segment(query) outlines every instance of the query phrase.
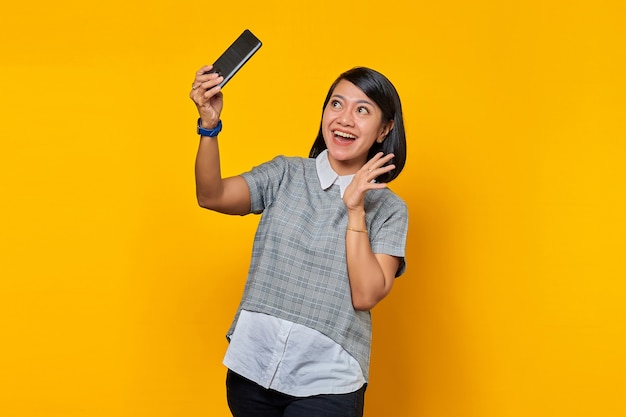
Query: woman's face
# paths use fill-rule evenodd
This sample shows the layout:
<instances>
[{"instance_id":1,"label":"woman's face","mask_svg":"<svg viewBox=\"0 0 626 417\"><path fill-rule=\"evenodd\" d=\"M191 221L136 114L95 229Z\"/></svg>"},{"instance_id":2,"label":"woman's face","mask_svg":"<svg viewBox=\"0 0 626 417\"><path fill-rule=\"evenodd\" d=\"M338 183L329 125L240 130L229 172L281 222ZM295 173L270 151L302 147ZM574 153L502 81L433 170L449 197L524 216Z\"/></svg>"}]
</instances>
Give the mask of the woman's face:
<instances>
[{"instance_id":1,"label":"woman's face","mask_svg":"<svg viewBox=\"0 0 626 417\"><path fill-rule=\"evenodd\" d=\"M394 123L382 124L382 114L380 108L363 91L347 80L341 80L336 86L324 110L322 120L322 131L325 143L327 147L330 164L339 175L345 175L354 174L367 160L368 153L374 142L382 142Z\"/></svg>"}]
</instances>

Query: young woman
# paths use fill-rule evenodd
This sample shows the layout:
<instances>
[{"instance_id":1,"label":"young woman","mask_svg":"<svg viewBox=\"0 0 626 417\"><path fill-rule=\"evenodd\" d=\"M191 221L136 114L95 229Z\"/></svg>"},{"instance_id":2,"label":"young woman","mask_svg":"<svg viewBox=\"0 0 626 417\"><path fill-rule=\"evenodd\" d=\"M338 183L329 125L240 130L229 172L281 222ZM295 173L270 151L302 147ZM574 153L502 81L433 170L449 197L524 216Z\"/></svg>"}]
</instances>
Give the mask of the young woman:
<instances>
[{"instance_id":1,"label":"young woman","mask_svg":"<svg viewBox=\"0 0 626 417\"><path fill-rule=\"evenodd\" d=\"M402 172L406 157L406 142L400 98L391 82L380 73L368 68L358 67L341 74L330 88L324 103L320 129L308 158L279 156L240 175L227 178L221 176L217 136L221 130L222 93L218 85L222 79L218 74L206 74L212 66L203 66L196 74L190 95L199 112L198 131L201 137L196 162L196 186L198 203L201 207L227 214L262 214L254 241L251 263L241 303L227 336L230 342L224 361L227 368L227 400L234 417L309 416L362 417L365 390L367 385L371 342L371 309L389 293L396 277L403 273L408 214L406 204L386 186Z\"/></svg>"}]
</instances>

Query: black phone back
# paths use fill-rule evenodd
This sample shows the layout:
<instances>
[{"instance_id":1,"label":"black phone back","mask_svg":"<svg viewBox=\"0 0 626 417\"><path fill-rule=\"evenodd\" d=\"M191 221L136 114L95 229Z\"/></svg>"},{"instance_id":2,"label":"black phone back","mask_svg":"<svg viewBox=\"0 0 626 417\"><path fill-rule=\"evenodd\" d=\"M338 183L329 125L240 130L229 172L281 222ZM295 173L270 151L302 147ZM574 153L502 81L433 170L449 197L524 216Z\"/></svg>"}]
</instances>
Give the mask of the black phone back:
<instances>
[{"instance_id":1,"label":"black phone back","mask_svg":"<svg viewBox=\"0 0 626 417\"><path fill-rule=\"evenodd\" d=\"M262 45L261 41L247 28L224 52L213 64L213 69L209 72L216 72L224 77L223 81L219 84L222 88L256 52Z\"/></svg>"}]
</instances>

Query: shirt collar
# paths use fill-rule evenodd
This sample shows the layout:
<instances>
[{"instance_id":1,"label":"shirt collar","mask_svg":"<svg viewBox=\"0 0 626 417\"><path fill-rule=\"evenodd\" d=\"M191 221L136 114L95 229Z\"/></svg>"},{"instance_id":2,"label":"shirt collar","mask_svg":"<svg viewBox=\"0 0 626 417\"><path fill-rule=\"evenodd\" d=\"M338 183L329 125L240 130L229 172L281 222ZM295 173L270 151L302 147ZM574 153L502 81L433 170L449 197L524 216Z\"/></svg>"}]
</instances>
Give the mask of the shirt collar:
<instances>
[{"instance_id":1,"label":"shirt collar","mask_svg":"<svg viewBox=\"0 0 626 417\"><path fill-rule=\"evenodd\" d=\"M328 159L327 150L323 150L316 158L316 165L318 178L322 189L326 190L336 183L340 186L340 193L342 197L345 189L351 181L354 175L339 176L332 168Z\"/></svg>"}]
</instances>

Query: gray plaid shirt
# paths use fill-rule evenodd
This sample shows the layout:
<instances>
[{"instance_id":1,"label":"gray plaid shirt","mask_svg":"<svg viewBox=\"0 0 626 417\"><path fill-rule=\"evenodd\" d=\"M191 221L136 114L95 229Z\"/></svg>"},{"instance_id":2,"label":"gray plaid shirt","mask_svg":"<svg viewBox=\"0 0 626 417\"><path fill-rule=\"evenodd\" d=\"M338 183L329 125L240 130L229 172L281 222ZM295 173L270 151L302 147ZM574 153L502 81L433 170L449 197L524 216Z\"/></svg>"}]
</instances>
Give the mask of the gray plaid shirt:
<instances>
[{"instance_id":1,"label":"gray plaid shirt","mask_svg":"<svg viewBox=\"0 0 626 417\"><path fill-rule=\"evenodd\" d=\"M345 236L347 224L347 212L337 184L323 189L316 171L316 160L309 158L279 156L242 175L250 187L251 213L263 213L255 237L250 268L241 303L228 334L233 332L241 309L268 314L315 329L337 342L358 361L367 380L371 340L371 317L369 312L357 311L352 306L345 251ZM408 211L405 203L389 189L369 190L365 200L366 222L373 251L403 258L397 276L405 271L404 258L408 220Z\"/></svg>"}]
</instances>

